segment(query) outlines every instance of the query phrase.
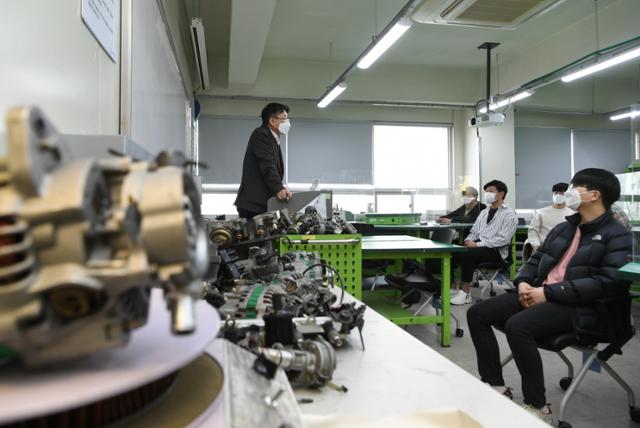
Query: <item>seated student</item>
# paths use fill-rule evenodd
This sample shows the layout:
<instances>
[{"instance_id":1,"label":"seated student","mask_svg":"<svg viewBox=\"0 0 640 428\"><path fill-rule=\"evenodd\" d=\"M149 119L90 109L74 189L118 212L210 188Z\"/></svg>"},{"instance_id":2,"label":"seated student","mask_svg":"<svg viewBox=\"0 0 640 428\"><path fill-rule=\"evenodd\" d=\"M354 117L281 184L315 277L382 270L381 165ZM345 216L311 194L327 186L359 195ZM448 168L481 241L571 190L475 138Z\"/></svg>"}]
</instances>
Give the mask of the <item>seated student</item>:
<instances>
[{"instance_id":1,"label":"seated student","mask_svg":"<svg viewBox=\"0 0 640 428\"><path fill-rule=\"evenodd\" d=\"M463 252L453 254L453 263L460 266L463 285L463 290L461 290L451 298L451 305L463 305L473 302L469 292L473 278L473 273L479 263L496 262L507 259L512 237L516 230L518 222L518 217L514 210L503 203L508 190L506 184L498 180L494 180L485 184L483 188L485 192L485 202L490 205L480 213L464 243L468 250Z\"/></svg>"},{"instance_id":2,"label":"seated student","mask_svg":"<svg viewBox=\"0 0 640 428\"><path fill-rule=\"evenodd\" d=\"M553 227L560 223L565 221L565 217L574 214L574 211L566 207L564 194L568 187L568 183L557 183L552 186L553 198L553 205L535 211L528 230L528 238L525 244L525 261L531 253L536 251ZM527 249L527 244L530 245L530 249Z\"/></svg>"},{"instance_id":3,"label":"seated student","mask_svg":"<svg viewBox=\"0 0 640 428\"><path fill-rule=\"evenodd\" d=\"M454 211L446 215L439 217L436 221L441 224L462 223L474 223L480 213L487 206L478 201L478 190L468 185L463 193L463 198L464 204Z\"/></svg>"},{"instance_id":4,"label":"seated student","mask_svg":"<svg viewBox=\"0 0 640 428\"><path fill-rule=\"evenodd\" d=\"M491 326L504 327L510 348L521 376L525 407L544 420L551 422L551 410L546 400L542 362L536 344L536 339L551 335L576 331L577 327L591 329L598 318L593 305L596 299L628 294L629 284L615 280L617 269L625 264L632 249L632 235L614 218L610 207L620 194L619 181L610 171L590 167L579 172L572 178L572 187L565 194L567 206L578 211L554 228L521 270L514 281L518 288L518 293L507 293L479 302L470 308L467 315L470 332L476 351L480 377L505 395L511 396L511 390L504 385L498 344Z\"/></svg>"}]
</instances>

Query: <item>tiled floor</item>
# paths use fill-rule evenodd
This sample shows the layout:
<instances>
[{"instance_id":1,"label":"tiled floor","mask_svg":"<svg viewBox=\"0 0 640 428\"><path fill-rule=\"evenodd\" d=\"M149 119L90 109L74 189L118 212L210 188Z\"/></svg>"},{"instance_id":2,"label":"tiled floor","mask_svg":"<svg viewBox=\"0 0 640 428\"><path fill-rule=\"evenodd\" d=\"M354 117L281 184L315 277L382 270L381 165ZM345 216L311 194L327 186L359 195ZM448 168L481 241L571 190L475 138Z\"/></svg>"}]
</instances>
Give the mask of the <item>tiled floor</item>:
<instances>
[{"instance_id":1,"label":"tiled floor","mask_svg":"<svg viewBox=\"0 0 640 428\"><path fill-rule=\"evenodd\" d=\"M589 371L568 405L565 418L574 428L611 427L627 427L640 428L640 424L631 421L628 412L626 393L604 370L600 373ZM452 345L448 348L441 347L439 343L439 334L437 328L431 325L422 325L408 326L407 331L472 374L478 377L475 351L468 332L466 312L470 305L452 307L452 313L459 317L464 334L462 338L452 337ZM629 383L638 397L637 406L640 406L640 333L627 343L622 356L614 355L609 361L610 365ZM541 350L544 365L547 394L547 398L556 414L563 395L563 391L557 383L566 373L566 366L556 354ZM515 365L512 361L504 369L505 382L514 389L514 399L521 404L522 400L520 377ZM577 371L581 365L582 354L569 348L566 353ZM509 350L504 334L497 333L502 357L506 356ZM633 311L635 326L640 325L640 304L634 302ZM479 297L480 289L472 289L472 296Z\"/></svg>"}]
</instances>

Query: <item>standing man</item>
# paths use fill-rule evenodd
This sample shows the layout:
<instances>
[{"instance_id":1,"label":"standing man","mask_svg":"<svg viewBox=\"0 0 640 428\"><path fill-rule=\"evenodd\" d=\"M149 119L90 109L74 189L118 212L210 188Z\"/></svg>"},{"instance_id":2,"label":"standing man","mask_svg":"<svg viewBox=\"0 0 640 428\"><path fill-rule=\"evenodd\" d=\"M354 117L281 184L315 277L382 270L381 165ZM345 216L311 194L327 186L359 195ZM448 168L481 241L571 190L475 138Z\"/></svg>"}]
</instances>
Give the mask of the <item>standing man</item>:
<instances>
[{"instance_id":1,"label":"standing man","mask_svg":"<svg viewBox=\"0 0 640 428\"><path fill-rule=\"evenodd\" d=\"M564 195L568 188L568 183L555 183L552 188L553 205L535 211L528 230L528 238L524 246L524 261L526 261L531 254L536 251L551 230L558 224L565 221L565 217L570 216L576 212L566 207Z\"/></svg>"},{"instance_id":2,"label":"standing man","mask_svg":"<svg viewBox=\"0 0 640 428\"><path fill-rule=\"evenodd\" d=\"M291 125L288 117L289 107L278 103L268 103L261 112L262 126L255 129L251 134L244 157L241 183L235 203L238 211L239 217L249 219L267 211L267 202L270 197L275 196L281 200L288 200L293 194L283 185L284 171L283 157L280 147L280 135L288 133Z\"/></svg>"},{"instance_id":3,"label":"standing man","mask_svg":"<svg viewBox=\"0 0 640 428\"><path fill-rule=\"evenodd\" d=\"M453 262L461 267L461 273L463 289L451 298L451 305L462 305L472 303L472 299L469 292L474 272L478 264L486 262L497 262L507 260L512 237L516 230L519 218L513 209L503 203L508 190L506 184L498 180L492 180L484 185L483 190L485 191L484 198L488 207L480 213L464 243L467 248L466 252L454 253Z\"/></svg>"}]
</instances>

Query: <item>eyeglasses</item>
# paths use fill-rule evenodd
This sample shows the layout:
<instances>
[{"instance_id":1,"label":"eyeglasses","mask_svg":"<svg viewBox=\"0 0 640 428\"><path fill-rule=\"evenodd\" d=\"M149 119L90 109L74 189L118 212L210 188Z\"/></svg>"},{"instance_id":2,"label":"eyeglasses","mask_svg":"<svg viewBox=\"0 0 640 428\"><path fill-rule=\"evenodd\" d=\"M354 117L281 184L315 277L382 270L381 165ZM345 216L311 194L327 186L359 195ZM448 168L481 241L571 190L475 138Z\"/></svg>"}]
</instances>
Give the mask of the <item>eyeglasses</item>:
<instances>
[{"instance_id":1,"label":"eyeglasses","mask_svg":"<svg viewBox=\"0 0 640 428\"><path fill-rule=\"evenodd\" d=\"M593 189L588 189L586 186L582 185L575 186L571 184L565 193L570 192L575 190L576 191L581 194L591 192L597 191ZM582 187L586 189L585 191L581 192L577 191L576 188L577 187Z\"/></svg>"},{"instance_id":2,"label":"eyeglasses","mask_svg":"<svg viewBox=\"0 0 640 428\"><path fill-rule=\"evenodd\" d=\"M274 119L280 120L285 121L283 120L288 120L288 117L279 117L273 116Z\"/></svg>"}]
</instances>

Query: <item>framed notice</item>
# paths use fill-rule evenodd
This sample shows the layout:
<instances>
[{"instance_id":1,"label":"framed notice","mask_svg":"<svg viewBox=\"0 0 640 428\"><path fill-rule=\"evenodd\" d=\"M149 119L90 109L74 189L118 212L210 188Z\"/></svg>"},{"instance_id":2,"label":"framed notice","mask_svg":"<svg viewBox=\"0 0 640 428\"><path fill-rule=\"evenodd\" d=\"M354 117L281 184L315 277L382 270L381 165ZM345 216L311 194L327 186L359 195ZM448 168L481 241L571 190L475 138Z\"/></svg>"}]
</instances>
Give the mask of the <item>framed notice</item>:
<instances>
[{"instance_id":1,"label":"framed notice","mask_svg":"<svg viewBox=\"0 0 640 428\"><path fill-rule=\"evenodd\" d=\"M111 59L117 63L118 51L120 11L120 0L82 0L81 7L81 16L84 23Z\"/></svg>"}]
</instances>

